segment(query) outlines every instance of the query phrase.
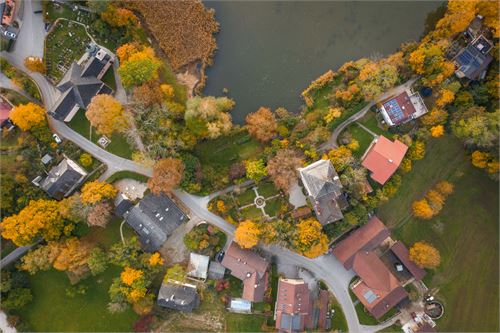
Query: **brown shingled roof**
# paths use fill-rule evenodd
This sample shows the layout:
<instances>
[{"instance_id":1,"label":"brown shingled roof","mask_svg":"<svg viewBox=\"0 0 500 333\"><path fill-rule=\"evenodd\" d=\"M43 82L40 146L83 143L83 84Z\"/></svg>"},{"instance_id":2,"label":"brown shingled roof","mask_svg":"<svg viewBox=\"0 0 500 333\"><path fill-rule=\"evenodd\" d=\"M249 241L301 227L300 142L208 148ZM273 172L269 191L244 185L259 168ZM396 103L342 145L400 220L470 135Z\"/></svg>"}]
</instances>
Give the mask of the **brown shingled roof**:
<instances>
[{"instance_id":1,"label":"brown shingled roof","mask_svg":"<svg viewBox=\"0 0 500 333\"><path fill-rule=\"evenodd\" d=\"M402 242L398 241L391 248L391 250L413 276L415 279L420 280L426 275L426 271L414 263L409 257L409 251Z\"/></svg>"},{"instance_id":2,"label":"brown shingled roof","mask_svg":"<svg viewBox=\"0 0 500 333\"><path fill-rule=\"evenodd\" d=\"M375 216L374 216L364 225L350 234L350 235L339 243L333 250L333 255L340 261L341 261L346 269L351 269L353 264L354 257L357 252L361 250L366 251L370 251L374 249L384 240L390 235L389 231L381 221Z\"/></svg>"},{"instance_id":3,"label":"brown shingled roof","mask_svg":"<svg viewBox=\"0 0 500 333\"><path fill-rule=\"evenodd\" d=\"M311 329L313 306L308 285L303 280L297 279L286 279L280 278L278 285L278 290L276 304L276 327L279 331L290 332L295 332L304 331L305 328ZM283 315L295 316L296 321L288 319L286 323L283 319Z\"/></svg>"}]
</instances>

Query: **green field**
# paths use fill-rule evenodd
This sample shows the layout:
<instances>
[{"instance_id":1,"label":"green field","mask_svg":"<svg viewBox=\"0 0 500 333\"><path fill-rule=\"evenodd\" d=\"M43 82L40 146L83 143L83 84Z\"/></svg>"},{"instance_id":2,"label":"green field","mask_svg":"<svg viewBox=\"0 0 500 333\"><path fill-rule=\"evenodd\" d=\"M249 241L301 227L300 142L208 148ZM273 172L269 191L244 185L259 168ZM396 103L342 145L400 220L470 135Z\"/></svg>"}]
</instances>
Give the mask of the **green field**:
<instances>
[{"instance_id":1,"label":"green field","mask_svg":"<svg viewBox=\"0 0 500 333\"><path fill-rule=\"evenodd\" d=\"M351 125L344 131L348 131L351 134L354 139L358 141L359 145L359 149L354 152L354 155L360 158L365 152L374 138L371 134L361 127L355 123Z\"/></svg>"},{"instance_id":2,"label":"green field","mask_svg":"<svg viewBox=\"0 0 500 333\"><path fill-rule=\"evenodd\" d=\"M86 138L91 140L93 143L97 143L97 141L101 136L96 132L94 128L90 132L90 124L85 115L84 111L80 109L73 118L68 124L71 128ZM104 149L111 153L125 158L130 159L132 155L132 149L126 139L122 134L116 133L110 137L111 143Z\"/></svg>"},{"instance_id":3,"label":"green field","mask_svg":"<svg viewBox=\"0 0 500 333\"><path fill-rule=\"evenodd\" d=\"M439 288L438 298L445 303L445 316L437 322L440 331L498 331L499 295L498 282L499 276L498 235L499 231L498 196L498 184L487 177L483 171L472 167L459 141L450 136L429 141L425 158L415 163L412 171L403 177L402 187L391 201L380 208L377 214L393 231L394 237L400 239L409 246L416 241L423 240L430 242L439 249L442 259L441 266L425 280L429 288ZM450 180L455 186L455 192L448 197L442 212L430 221L416 220L411 215L410 206L413 201L422 197L438 180Z\"/></svg>"}]
</instances>

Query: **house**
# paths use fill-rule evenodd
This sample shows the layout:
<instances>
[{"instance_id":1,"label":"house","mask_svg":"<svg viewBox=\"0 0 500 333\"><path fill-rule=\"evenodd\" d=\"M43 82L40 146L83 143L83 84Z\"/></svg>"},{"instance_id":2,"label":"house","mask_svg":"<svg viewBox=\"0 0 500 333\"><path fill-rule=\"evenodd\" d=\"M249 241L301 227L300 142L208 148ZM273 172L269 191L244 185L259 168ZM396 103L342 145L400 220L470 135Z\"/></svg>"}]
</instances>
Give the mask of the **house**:
<instances>
[{"instance_id":1,"label":"house","mask_svg":"<svg viewBox=\"0 0 500 333\"><path fill-rule=\"evenodd\" d=\"M243 281L243 293L242 298L249 301L256 302L263 302L264 294L268 286L268 277L269 263L263 258L253 251L241 249L238 244L232 242L226 252L221 263L223 266L231 271L231 275Z\"/></svg>"},{"instance_id":2,"label":"house","mask_svg":"<svg viewBox=\"0 0 500 333\"><path fill-rule=\"evenodd\" d=\"M473 81L484 79L487 69L493 58L489 53L493 46L492 42L482 35L479 35L465 47L461 50L458 53L453 59L456 68L455 75L459 78L466 78Z\"/></svg>"},{"instance_id":3,"label":"house","mask_svg":"<svg viewBox=\"0 0 500 333\"><path fill-rule=\"evenodd\" d=\"M164 194L156 195L152 194L148 194L124 216L128 225L132 227L139 236L139 239L145 251L150 252L157 251L174 231L178 227L187 220L187 216L169 197Z\"/></svg>"},{"instance_id":4,"label":"house","mask_svg":"<svg viewBox=\"0 0 500 333\"><path fill-rule=\"evenodd\" d=\"M210 258L209 256L202 255L194 253L190 253L190 258L189 263L187 269L187 276L193 278L205 281L207 278L207 274L209 266Z\"/></svg>"},{"instance_id":5,"label":"house","mask_svg":"<svg viewBox=\"0 0 500 333\"><path fill-rule=\"evenodd\" d=\"M411 260L409 256L409 252L405 245L402 242L398 241L390 247L390 252L395 255L395 256L409 273L413 278L419 281L426 275L426 271L420 267Z\"/></svg>"},{"instance_id":6,"label":"house","mask_svg":"<svg viewBox=\"0 0 500 333\"><path fill-rule=\"evenodd\" d=\"M232 298L229 304L228 311L236 313L246 313L250 314L252 310L252 302L245 300L241 298Z\"/></svg>"},{"instance_id":7,"label":"house","mask_svg":"<svg viewBox=\"0 0 500 333\"><path fill-rule=\"evenodd\" d=\"M81 109L86 109L90 103L93 97L99 94L111 94L113 90L100 80L113 62L113 57L106 52L105 50L94 45L90 47L86 57L82 57L83 62L73 62L70 68L65 74L56 88L62 93L59 98L49 111L49 114L59 121L70 122L77 112Z\"/></svg>"},{"instance_id":8,"label":"house","mask_svg":"<svg viewBox=\"0 0 500 333\"><path fill-rule=\"evenodd\" d=\"M134 205L126 195L120 192L117 195L114 203L115 207L114 212L116 216L121 217L122 217L132 209Z\"/></svg>"},{"instance_id":9,"label":"house","mask_svg":"<svg viewBox=\"0 0 500 333\"><path fill-rule=\"evenodd\" d=\"M353 269L360 278L350 288L364 306L375 318L379 319L391 309L409 297L405 289L401 286L398 280L389 270L374 252L370 251L360 251L355 255L353 263Z\"/></svg>"},{"instance_id":10,"label":"house","mask_svg":"<svg viewBox=\"0 0 500 333\"><path fill-rule=\"evenodd\" d=\"M285 332L289 333L296 332L301 332L305 330L312 330L318 327L323 330L327 328L328 292L323 290L318 293L314 290L310 290L310 286L301 279L293 279L279 278L278 287L275 309L275 315L276 329L280 332Z\"/></svg>"},{"instance_id":11,"label":"house","mask_svg":"<svg viewBox=\"0 0 500 333\"><path fill-rule=\"evenodd\" d=\"M377 182L382 185L395 173L404 157L408 148L408 147L397 139L393 142L381 135L374 139L365 153L362 158L362 166L366 168L371 172L370 177Z\"/></svg>"},{"instance_id":12,"label":"house","mask_svg":"<svg viewBox=\"0 0 500 333\"><path fill-rule=\"evenodd\" d=\"M352 269L355 255L360 251L371 251L378 247L382 243L386 241L390 236L390 232L382 222L374 215L368 222L354 231L336 245L333 250L332 253L344 266L347 270Z\"/></svg>"},{"instance_id":13,"label":"house","mask_svg":"<svg viewBox=\"0 0 500 333\"><path fill-rule=\"evenodd\" d=\"M14 126L14 125L10 119L10 113L12 109L12 105L6 101L1 100L0 98L0 127L3 131L4 127L8 131L15 127Z\"/></svg>"},{"instance_id":14,"label":"house","mask_svg":"<svg viewBox=\"0 0 500 333\"><path fill-rule=\"evenodd\" d=\"M186 284L175 282L168 282L163 282L160 289L157 299L157 303L159 306L184 312L191 312L200 305L200 298L194 285Z\"/></svg>"},{"instance_id":15,"label":"house","mask_svg":"<svg viewBox=\"0 0 500 333\"><path fill-rule=\"evenodd\" d=\"M225 274L225 267L221 264L218 262L214 261L210 261L208 272L208 277L209 279L218 280L223 279Z\"/></svg>"},{"instance_id":16,"label":"house","mask_svg":"<svg viewBox=\"0 0 500 333\"><path fill-rule=\"evenodd\" d=\"M377 105L386 124L390 126L395 126L400 125L414 119L416 119L428 112L428 110L419 93L407 89L398 95L390 98Z\"/></svg>"},{"instance_id":17,"label":"house","mask_svg":"<svg viewBox=\"0 0 500 333\"><path fill-rule=\"evenodd\" d=\"M9 26L12 24L16 8L16 4L15 0L0 0L0 10L1 22L0 22L2 26Z\"/></svg>"},{"instance_id":18,"label":"house","mask_svg":"<svg viewBox=\"0 0 500 333\"><path fill-rule=\"evenodd\" d=\"M80 185L87 175L87 172L75 162L68 158L64 158L59 164L51 169L46 177L38 180L37 182L41 188L56 200L62 200L63 198L68 196Z\"/></svg>"},{"instance_id":19,"label":"house","mask_svg":"<svg viewBox=\"0 0 500 333\"><path fill-rule=\"evenodd\" d=\"M313 207L319 222L324 225L337 221L343 218L342 209L347 207L347 202L342 192L342 186L338 174L329 160L319 160L306 167L298 169L302 182L308 194L308 197Z\"/></svg>"}]
</instances>

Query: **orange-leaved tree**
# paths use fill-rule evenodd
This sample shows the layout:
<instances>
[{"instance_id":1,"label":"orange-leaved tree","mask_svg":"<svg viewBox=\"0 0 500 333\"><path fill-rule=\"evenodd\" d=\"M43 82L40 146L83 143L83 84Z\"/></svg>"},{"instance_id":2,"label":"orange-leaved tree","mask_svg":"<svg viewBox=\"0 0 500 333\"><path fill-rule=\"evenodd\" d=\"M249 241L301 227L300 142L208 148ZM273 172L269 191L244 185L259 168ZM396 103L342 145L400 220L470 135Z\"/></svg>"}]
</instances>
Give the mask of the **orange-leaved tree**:
<instances>
[{"instance_id":1,"label":"orange-leaved tree","mask_svg":"<svg viewBox=\"0 0 500 333\"><path fill-rule=\"evenodd\" d=\"M248 130L250 134L258 140L264 142L269 141L276 136L277 132L277 123L274 115L270 109L265 107L260 107L256 112L248 114L246 120Z\"/></svg>"},{"instance_id":2,"label":"orange-leaved tree","mask_svg":"<svg viewBox=\"0 0 500 333\"><path fill-rule=\"evenodd\" d=\"M32 57L28 57L24 59L24 63L25 67L29 69L30 71L42 73L42 74L46 72L46 67L41 58Z\"/></svg>"},{"instance_id":3,"label":"orange-leaved tree","mask_svg":"<svg viewBox=\"0 0 500 333\"><path fill-rule=\"evenodd\" d=\"M425 199L418 200L414 202L413 201L412 207L413 215L416 217L424 219L430 219L434 216L434 212L428 201L424 198Z\"/></svg>"},{"instance_id":4,"label":"orange-leaved tree","mask_svg":"<svg viewBox=\"0 0 500 333\"><path fill-rule=\"evenodd\" d=\"M441 260L439 251L434 247L428 243L423 241L414 243L409 252L409 256L411 260L421 267L426 268L435 268L439 266Z\"/></svg>"},{"instance_id":5,"label":"orange-leaved tree","mask_svg":"<svg viewBox=\"0 0 500 333\"><path fill-rule=\"evenodd\" d=\"M115 132L123 132L130 127L129 121L127 118L125 109L123 107L113 96L105 94L100 94L94 97L93 97L85 113L92 126L96 127L97 131L101 134L110 136Z\"/></svg>"},{"instance_id":6,"label":"orange-leaved tree","mask_svg":"<svg viewBox=\"0 0 500 333\"><path fill-rule=\"evenodd\" d=\"M21 130L26 131L42 126L46 124L46 114L44 108L36 104L30 102L26 104L21 104L13 108L9 117L15 125L19 127Z\"/></svg>"},{"instance_id":7,"label":"orange-leaved tree","mask_svg":"<svg viewBox=\"0 0 500 333\"><path fill-rule=\"evenodd\" d=\"M153 173L152 177L148 180L148 186L153 193L158 194L162 192L169 192L179 185L183 178L184 166L183 162L179 159L173 158L165 158L160 160L154 165L153 169Z\"/></svg>"},{"instance_id":8,"label":"orange-leaved tree","mask_svg":"<svg viewBox=\"0 0 500 333\"><path fill-rule=\"evenodd\" d=\"M276 155L268 161L267 167L268 173L274 183L276 187L287 192L289 191L292 184L298 180L297 170L303 163L302 159L297 152L291 149L283 149L278 151Z\"/></svg>"},{"instance_id":9,"label":"orange-leaved tree","mask_svg":"<svg viewBox=\"0 0 500 333\"><path fill-rule=\"evenodd\" d=\"M302 220L297 224L295 232L293 239L293 244L298 251L305 256L310 258L314 258L323 254L328 250L328 239L326 235L322 231L322 225L316 219L311 217L307 219Z\"/></svg>"},{"instance_id":10,"label":"orange-leaved tree","mask_svg":"<svg viewBox=\"0 0 500 333\"><path fill-rule=\"evenodd\" d=\"M242 248L247 249L251 248L257 245L260 239L261 231L258 224L250 220L246 220L239 223L234 235L235 242L239 244Z\"/></svg>"},{"instance_id":11,"label":"orange-leaved tree","mask_svg":"<svg viewBox=\"0 0 500 333\"><path fill-rule=\"evenodd\" d=\"M58 202L53 200L33 200L17 214L5 218L0 224L2 231L2 237L13 241L16 245L21 246L29 245L39 237L45 240L53 240L58 238L63 234L65 227L64 222L59 211Z\"/></svg>"},{"instance_id":12,"label":"orange-leaved tree","mask_svg":"<svg viewBox=\"0 0 500 333\"><path fill-rule=\"evenodd\" d=\"M117 192L116 188L112 185L108 183L96 180L96 181L89 182L84 185L81 192L81 201L86 204L95 204L104 200L113 198L116 196Z\"/></svg>"},{"instance_id":13,"label":"orange-leaved tree","mask_svg":"<svg viewBox=\"0 0 500 333\"><path fill-rule=\"evenodd\" d=\"M442 125L438 125L430 128L430 132L432 137L440 137L444 135L444 126Z\"/></svg>"}]
</instances>

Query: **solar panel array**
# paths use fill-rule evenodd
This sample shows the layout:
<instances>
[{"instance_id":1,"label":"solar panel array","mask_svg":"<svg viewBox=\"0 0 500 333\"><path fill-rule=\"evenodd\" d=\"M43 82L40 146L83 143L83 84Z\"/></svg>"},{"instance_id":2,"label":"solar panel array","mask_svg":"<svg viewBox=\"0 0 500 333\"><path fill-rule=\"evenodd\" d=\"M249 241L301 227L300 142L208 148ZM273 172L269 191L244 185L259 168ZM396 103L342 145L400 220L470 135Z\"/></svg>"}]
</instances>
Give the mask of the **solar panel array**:
<instances>
[{"instance_id":1,"label":"solar panel array","mask_svg":"<svg viewBox=\"0 0 500 333\"><path fill-rule=\"evenodd\" d=\"M463 66L471 66L475 68L479 68L481 66L482 60L482 54L475 47L471 46L470 46L465 49L458 55L458 59L459 63Z\"/></svg>"},{"instance_id":2,"label":"solar panel array","mask_svg":"<svg viewBox=\"0 0 500 333\"><path fill-rule=\"evenodd\" d=\"M395 125L399 123L405 119L405 116L402 110L396 100L393 99L384 103L384 107L387 113Z\"/></svg>"},{"instance_id":3,"label":"solar panel array","mask_svg":"<svg viewBox=\"0 0 500 333\"><path fill-rule=\"evenodd\" d=\"M364 293L364 297L367 301L370 304L376 300L377 298L378 297L374 294L372 290L369 290Z\"/></svg>"}]
</instances>

